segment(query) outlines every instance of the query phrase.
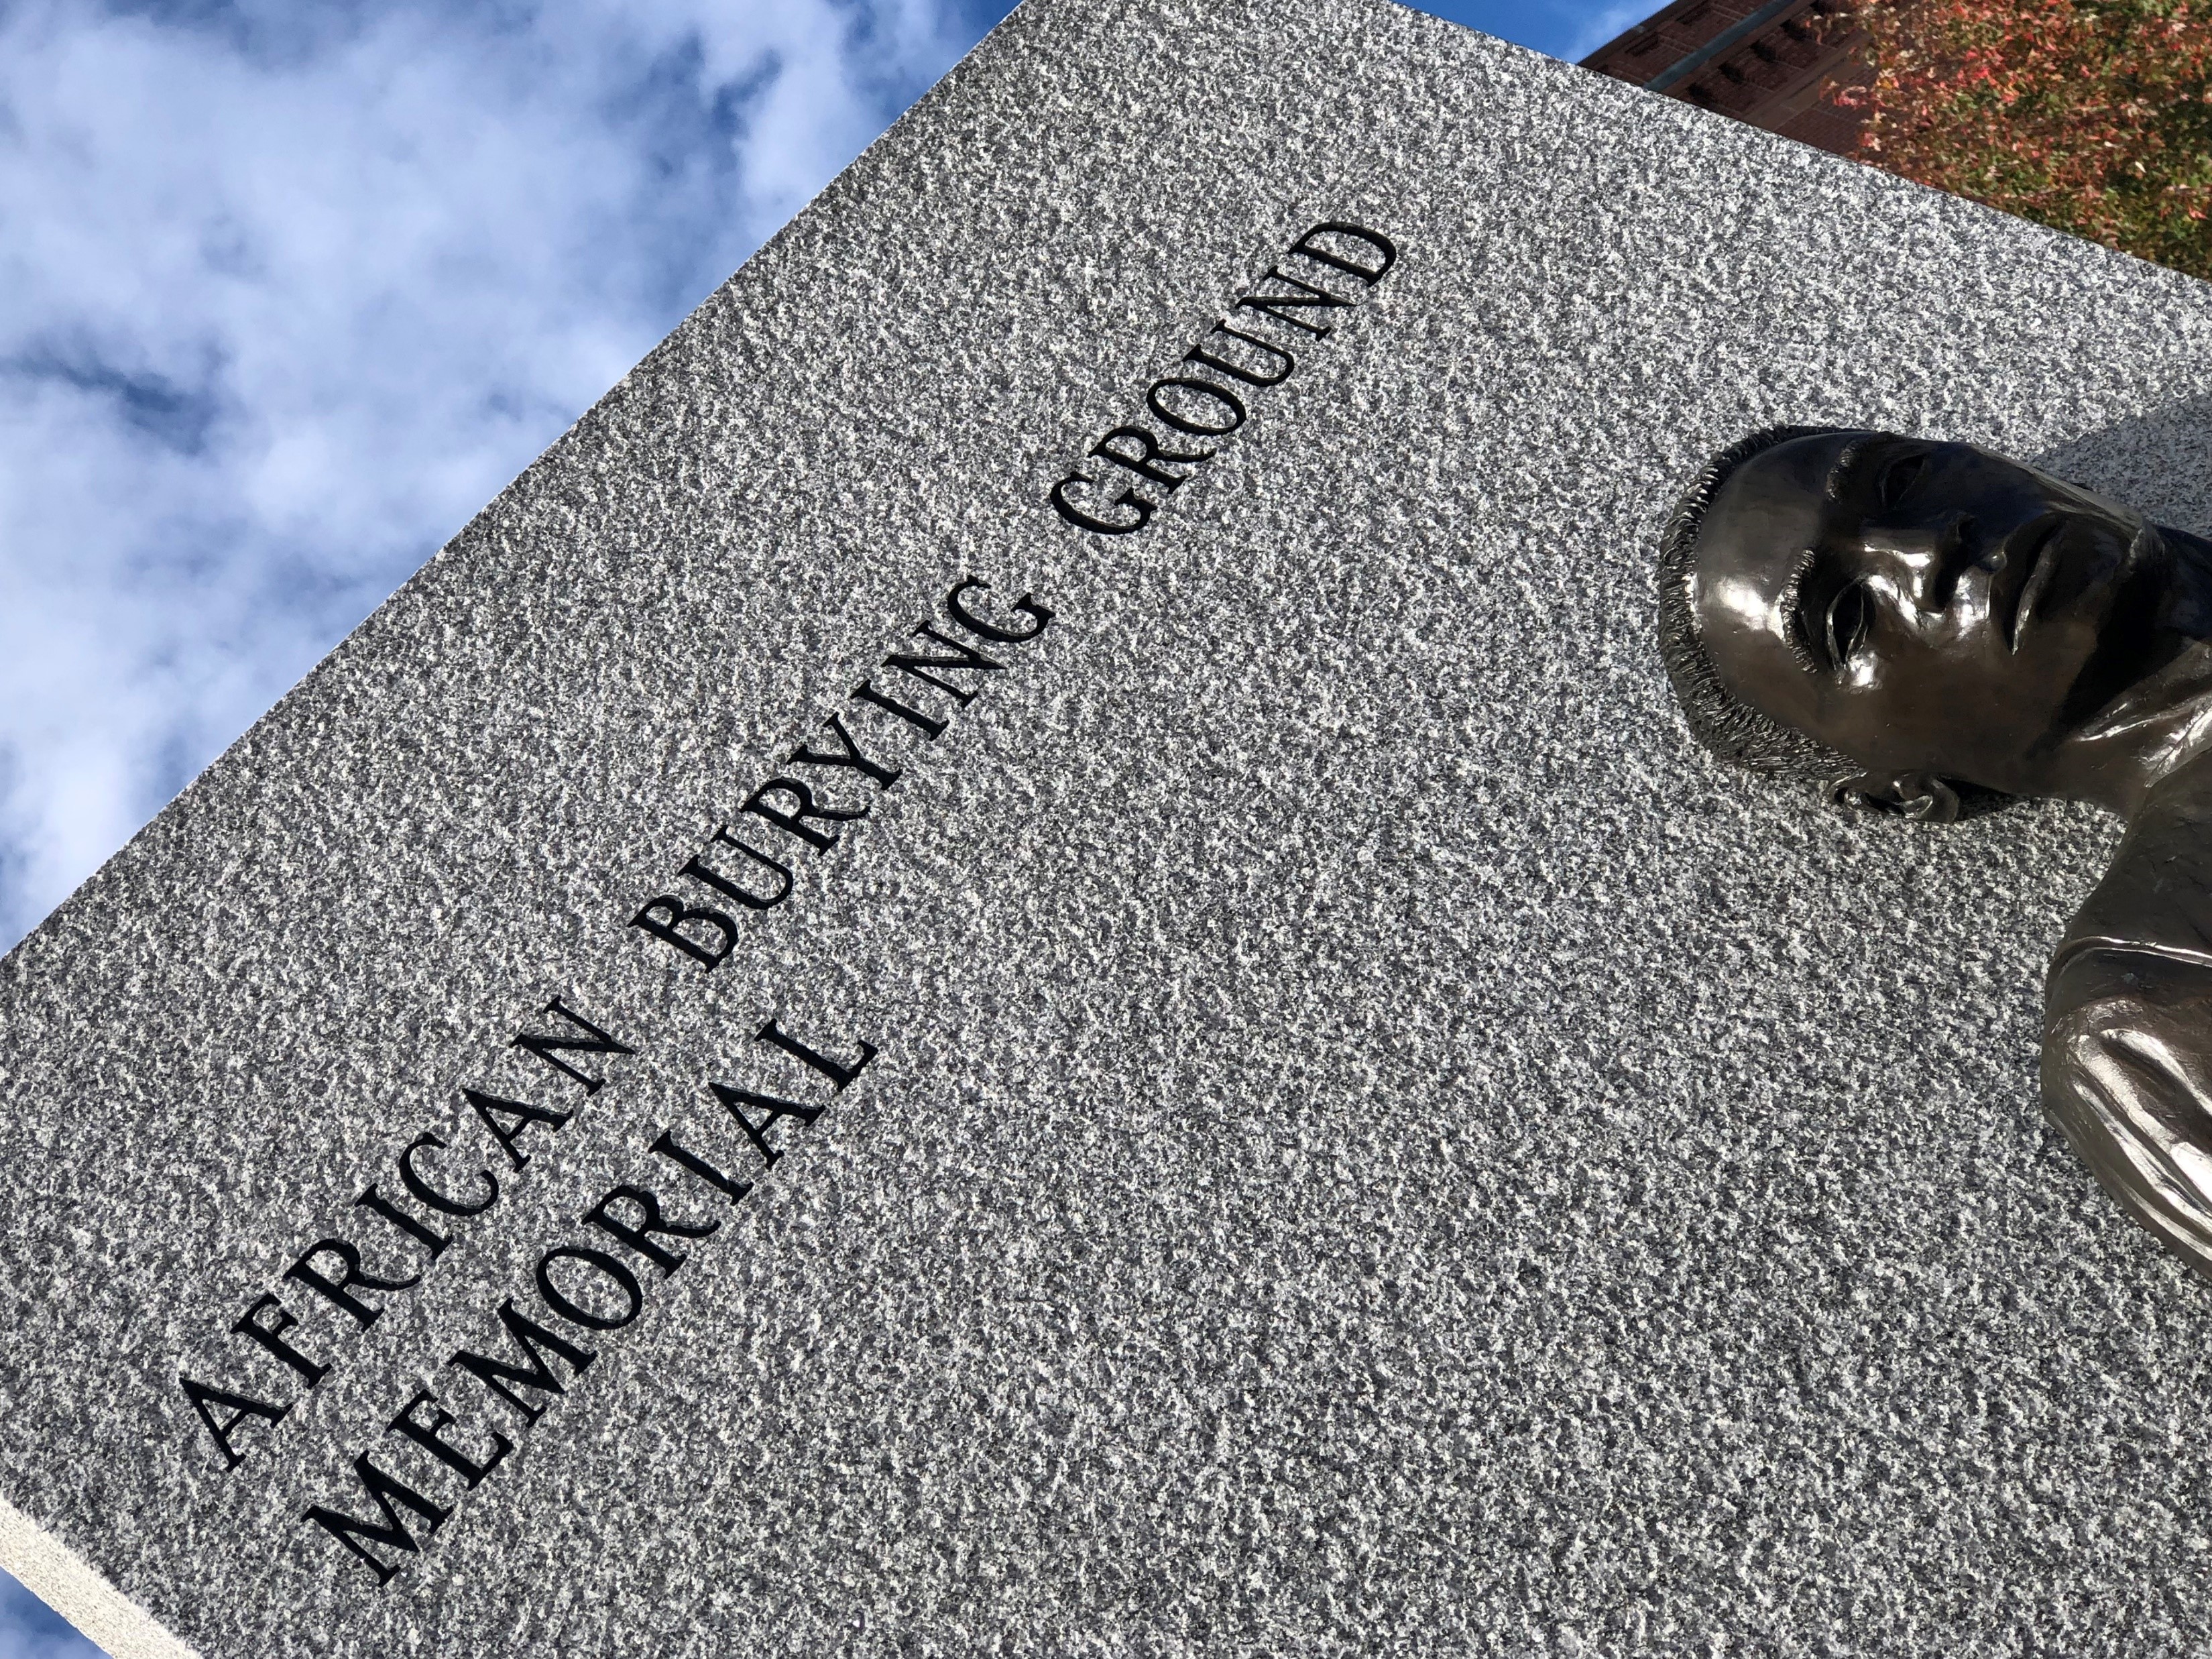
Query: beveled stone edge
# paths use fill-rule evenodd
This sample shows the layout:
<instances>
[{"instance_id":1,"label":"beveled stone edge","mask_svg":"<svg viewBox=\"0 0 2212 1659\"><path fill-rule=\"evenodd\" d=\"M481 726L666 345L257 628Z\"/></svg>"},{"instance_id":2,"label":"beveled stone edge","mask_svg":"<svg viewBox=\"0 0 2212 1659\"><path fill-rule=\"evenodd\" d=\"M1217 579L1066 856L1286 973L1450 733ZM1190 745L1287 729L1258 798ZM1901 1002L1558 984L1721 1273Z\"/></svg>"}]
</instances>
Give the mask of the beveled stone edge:
<instances>
[{"instance_id":1,"label":"beveled stone edge","mask_svg":"<svg viewBox=\"0 0 2212 1659\"><path fill-rule=\"evenodd\" d=\"M199 1656L58 1538L0 1496L0 1565L112 1659L199 1659Z\"/></svg>"}]
</instances>

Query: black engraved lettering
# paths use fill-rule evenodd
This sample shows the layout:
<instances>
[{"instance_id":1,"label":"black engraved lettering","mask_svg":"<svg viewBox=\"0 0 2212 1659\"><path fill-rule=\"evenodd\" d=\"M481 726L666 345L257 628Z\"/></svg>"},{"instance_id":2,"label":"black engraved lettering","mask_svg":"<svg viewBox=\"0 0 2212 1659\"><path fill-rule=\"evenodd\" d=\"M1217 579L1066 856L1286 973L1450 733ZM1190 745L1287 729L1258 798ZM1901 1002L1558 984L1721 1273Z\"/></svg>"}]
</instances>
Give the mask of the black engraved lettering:
<instances>
[{"instance_id":1,"label":"black engraved lettering","mask_svg":"<svg viewBox=\"0 0 2212 1659\"><path fill-rule=\"evenodd\" d=\"M665 1129L648 1149L656 1154L667 1158L725 1194L734 1205L752 1191L752 1182L734 1180L703 1158L675 1141L671 1133Z\"/></svg>"},{"instance_id":2,"label":"black engraved lettering","mask_svg":"<svg viewBox=\"0 0 2212 1659\"><path fill-rule=\"evenodd\" d=\"M1195 474L1172 472L1157 463L1164 462L1196 466L1212 458L1215 452L1206 449L1182 453L1162 450L1151 430L1137 425L1127 425L1110 429L1090 452L1092 456L1106 459L1170 493ZM1114 447L1119 441L1136 444L1138 452L1133 455Z\"/></svg>"},{"instance_id":3,"label":"black engraved lettering","mask_svg":"<svg viewBox=\"0 0 2212 1659\"><path fill-rule=\"evenodd\" d=\"M1056 482L1048 492L1048 501L1064 520L1078 527L1108 535L1127 534L1141 529L1151 520L1157 506L1137 494L1133 488L1126 488L1107 505L1126 509L1134 516L1123 522L1103 518L1077 504L1069 494L1071 486L1080 485L1091 491L1102 488L1098 482L1078 472Z\"/></svg>"},{"instance_id":4,"label":"black engraved lettering","mask_svg":"<svg viewBox=\"0 0 2212 1659\"><path fill-rule=\"evenodd\" d=\"M593 1095L604 1085L605 1079L585 1073L562 1057L564 1052L631 1055L635 1051L556 999L550 1001L543 1012L559 1017L589 1036L558 1036L526 1033L516 1035L510 1046L523 1049L552 1066L581 1085L587 1096Z\"/></svg>"},{"instance_id":5,"label":"black engraved lettering","mask_svg":"<svg viewBox=\"0 0 2212 1659\"><path fill-rule=\"evenodd\" d=\"M763 1158L764 1164L772 1165L782 1154L782 1150L769 1142L767 1132L777 1120L787 1116L797 1118L804 1126L810 1126L821 1115L823 1107L811 1106L714 1082L709 1086ZM748 1106L766 1110L766 1115L757 1124L744 1110Z\"/></svg>"},{"instance_id":6,"label":"black engraved lettering","mask_svg":"<svg viewBox=\"0 0 2212 1659\"><path fill-rule=\"evenodd\" d=\"M755 910L763 911L784 902L792 890L793 879L791 869L779 860L729 836L726 826L718 826L712 837L712 844L730 847L770 871L778 884L775 892L766 896L754 894L728 877L707 866L696 854L678 873L694 878Z\"/></svg>"},{"instance_id":7,"label":"black engraved lettering","mask_svg":"<svg viewBox=\"0 0 2212 1659\"><path fill-rule=\"evenodd\" d=\"M425 1132L406 1148L397 1160L404 1183L414 1198L444 1214L464 1217L476 1215L489 1206L499 1196L498 1182L489 1170L479 1170L478 1176L487 1188L484 1197L473 1204L462 1203L438 1191L415 1169L415 1159L421 1150L428 1147L444 1150L448 1144L435 1133Z\"/></svg>"},{"instance_id":8,"label":"black engraved lettering","mask_svg":"<svg viewBox=\"0 0 2212 1659\"><path fill-rule=\"evenodd\" d=\"M951 618L980 638L1003 644L1023 644L1036 637L1054 618L1054 612L1036 602L1031 595L1025 594L1013 604L1012 611L1030 619L1032 625L1022 632L991 624L977 616L963 602L963 596L971 589L988 589L989 584L973 577L963 579L950 591L944 604Z\"/></svg>"},{"instance_id":9,"label":"black engraved lettering","mask_svg":"<svg viewBox=\"0 0 2212 1659\"><path fill-rule=\"evenodd\" d=\"M1346 308L1354 302L1282 273L1273 268L1262 282L1277 281L1299 290L1304 296L1287 295L1261 295L1256 289L1237 299L1236 307L1257 309L1278 322L1285 323L1318 337L1330 334L1333 325L1313 322L1291 313L1302 308Z\"/></svg>"},{"instance_id":10,"label":"black engraved lettering","mask_svg":"<svg viewBox=\"0 0 2212 1659\"><path fill-rule=\"evenodd\" d=\"M1243 424L1248 415L1243 404L1234 394L1212 382L1188 377L1176 377L1158 381L1147 391L1146 405L1158 419L1178 431L1201 436L1221 436L1235 431ZM1171 389L1205 396L1218 405L1226 418L1225 424L1209 425L1200 422L1187 413L1178 413L1163 401L1163 394Z\"/></svg>"},{"instance_id":11,"label":"black engraved lettering","mask_svg":"<svg viewBox=\"0 0 2212 1659\"><path fill-rule=\"evenodd\" d=\"M385 1292L410 1289L420 1281L420 1273L403 1279L386 1279L362 1272L358 1249L342 1238L325 1238L314 1244L285 1271L284 1277L309 1286L366 1328L380 1317L382 1307L363 1302L351 1292L355 1287ZM325 1255L336 1257L343 1269L342 1276L334 1279L319 1270L316 1260Z\"/></svg>"},{"instance_id":12,"label":"black engraved lettering","mask_svg":"<svg viewBox=\"0 0 2212 1659\"><path fill-rule=\"evenodd\" d=\"M786 777L776 777L760 786L745 801L741 810L751 812L823 851L835 846L842 832L811 828L805 820L811 818L827 823L844 823L867 817L868 808L839 809L818 805L806 783ZM779 793L787 795L796 805L793 811L785 811L766 803L768 796Z\"/></svg>"},{"instance_id":13,"label":"black engraved lettering","mask_svg":"<svg viewBox=\"0 0 2212 1659\"><path fill-rule=\"evenodd\" d=\"M289 1414L289 1405L279 1406L214 1387L180 1375L179 1383L206 1429L226 1457L226 1473L244 1462L244 1455L234 1448L232 1437L244 1420L254 1417L273 1425ZM213 1408L219 1408L228 1414L219 1422Z\"/></svg>"},{"instance_id":14,"label":"black engraved lettering","mask_svg":"<svg viewBox=\"0 0 2212 1659\"><path fill-rule=\"evenodd\" d=\"M696 1239L714 1232L721 1224L715 1218L696 1225L670 1220L664 1216L656 1194L629 1183L613 1187L581 1219L596 1226L652 1261L665 1278L689 1259L684 1251L665 1248L652 1242L652 1235ZM635 1224L617 1218L609 1212L617 1203L635 1207Z\"/></svg>"},{"instance_id":15,"label":"black engraved lettering","mask_svg":"<svg viewBox=\"0 0 2212 1659\"><path fill-rule=\"evenodd\" d=\"M824 725L836 738L842 751L837 754L823 754L803 744L790 757L790 764L805 763L827 767L852 768L887 790L903 775L899 769L885 767L871 761L860 753L837 714L830 715Z\"/></svg>"},{"instance_id":16,"label":"black engraved lettering","mask_svg":"<svg viewBox=\"0 0 2212 1659\"><path fill-rule=\"evenodd\" d=\"M373 1184L354 1200L356 1207L365 1207L416 1239L425 1247L434 1262L453 1242L449 1237L439 1233L417 1218L410 1215L381 1196Z\"/></svg>"},{"instance_id":17,"label":"black engraved lettering","mask_svg":"<svg viewBox=\"0 0 2212 1659\"><path fill-rule=\"evenodd\" d=\"M320 1525L374 1572L380 1587L389 1582L398 1570L397 1563L386 1563L370 1551L369 1545L409 1555L418 1552L416 1540L396 1512L395 1502L422 1518L426 1537L435 1534L452 1512L376 1467L365 1452L354 1460L355 1473L381 1511L382 1524L358 1520L319 1505L311 1506L302 1518Z\"/></svg>"},{"instance_id":18,"label":"black engraved lettering","mask_svg":"<svg viewBox=\"0 0 2212 1659\"><path fill-rule=\"evenodd\" d=\"M1395 264L1399 253L1393 241L1379 233L1342 222L1326 222L1308 231L1287 250L1358 277L1371 287ZM1315 239L1327 235L1363 242L1382 257L1379 265L1365 265L1314 245Z\"/></svg>"},{"instance_id":19,"label":"black engraved lettering","mask_svg":"<svg viewBox=\"0 0 2212 1659\"><path fill-rule=\"evenodd\" d=\"M303 1377L311 1389L326 1375L330 1367L310 1359L283 1339L285 1333L297 1327L299 1320L283 1307L277 1296L265 1293L245 1312L232 1328L234 1333L246 1335ZM258 1317L271 1309L274 1316L265 1322Z\"/></svg>"},{"instance_id":20,"label":"black engraved lettering","mask_svg":"<svg viewBox=\"0 0 2212 1659\"><path fill-rule=\"evenodd\" d=\"M544 1350L565 1361L573 1376L580 1376L594 1363L597 1354L553 1333L517 1310L511 1297L501 1303L497 1314L512 1342L523 1357L520 1364L467 1351L456 1352L446 1364L470 1374L522 1415L527 1424L535 1425L546 1408L514 1392L515 1385L556 1395L565 1395L565 1387L546 1362Z\"/></svg>"},{"instance_id":21,"label":"black engraved lettering","mask_svg":"<svg viewBox=\"0 0 2212 1659\"><path fill-rule=\"evenodd\" d=\"M885 709L922 731L927 739L933 741L945 729L946 721L929 715L875 690L868 682L864 681L852 694L854 697Z\"/></svg>"},{"instance_id":22,"label":"black engraved lettering","mask_svg":"<svg viewBox=\"0 0 2212 1659\"><path fill-rule=\"evenodd\" d=\"M700 961L709 972L726 958L738 937L736 924L725 914L710 908L685 907L676 896L664 895L649 901L634 917L629 925L642 929ZM720 936L719 944L708 946L683 931L694 925L714 928Z\"/></svg>"},{"instance_id":23,"label":"black engraved lettering","mask_svg":"<svg viewBox=\"0 0 2212 1659\"><path fill-rule=\"evenodd\" d=\"M1335 327L1329 313L1354 307L1364 295L1330 285L1349 276L1370 290L1395 265L1400 251L1389 236L1349 222L1325 221L1309 228L1182 357L1181 369L1146 388L1145 405L1163 428L1194 439L1224 439L1245 425L1251 412L1236 386L1266 389L1280 385L1295 372L1298 361L1281 339L1235 327L1246 310L1314 337L1326 337ZM1047 499L1066 523L1105 535L1128 534L1146 526L1168 498L1214 456L1215 449L1193 442L1173 451L1146 425L1133 422L1110 428L1087 453L1130 474L1134 482L1115 495L1113 476L1075 471L1050 487ZM1294 258L1304 260L1315 281L1285 272L1280 264ZM1200 377L1200 369L1217 373L1219 381Z\"/></svg>"},{"instance_id":24,"label":"black engraved lettering","mask_svg":"<svg viewBox=\"0 0 2212 1659\"><path fill-rule=\"evenodd\" d=\"M780 1029L777 1020L771 1018L757 1034L757 1040L766 1042L793 1055L830 1080L834 1091L840 1093L864 1070L878 1051L866 1042L859 1042L860 1057L849 1066L840 1065Z\"/></svg>"},{"instance_id":25,"label":"black engraved lettering","mask_svg":"<svg viewBox=\"0 0 2212 1659\"><path fill-rule=\"evenodd\" d=\"M506 1099L465 1088L462 1093L507 1155L515 1170L526 1168L530 1156L519 1149L516 1143L532 1123L545 1123L556 1131L569 1121L569 1113ZM501 1117L512 1121L502 1124Z\"/></svg>"},{"instance_id":26,"label":"black engraved lettering","mask_svg":"<svg viewBox=\"0 0 2212 1659\"><path fill-rule=\"evenodd\" d=\"M902 672L951 696L959 706L965 708L977 694L981 686L964 690L928 672L933 670L963 670L982 673L1005 671L1006 665L995 661L974 648L947 638L924 622L914 630L917 635L923 636L956 654L946 656L892 653L884 658L883 665Z\"/></svg>"},{"instance_id":27,"label":"black engraved lettering","mask_svg":"<svg viewBox=\"0 0 2212 1659\"><path fill-rule=\"evenodd\" d=\"M472 1490L512 1451L512 1442L495 1430L490 1431L492 1445L489 1454L480 1462L443 1438L443 1431L457 1420L440 1405L427 1389L419 1389L387 1425L387 1431L396 1431L420 1445L460 1474L467 1488ZM435 1415L429 1423L416 1421L416 1413L427 1405Z\"/></svg>"},{"instance_id":28,"label":"black engraved lettering","mask_svg":"<svg viewBox=\"0 0 2212 1659\"><path fill-rule=\"evenodd\" d=\"M643 1306L643 1294L638 1281L619 1261L603 1252L580 1246L561 1246L544 1255L536 1267L535 1280L541 1299L564 1319L591 1330L618 1329L636 1319ZM562 1291L553 1278L553 1263L564 1260L578 1261L612 1281L628 1302L625 1312L612 1316L594 1313L577 1303Z\"/></svg>"},{"instance_id":29,"label":"black engraved lettering","mask_svg":"<svg viewBox=\"0 0 2212 1659\"><path fill-rule=\"evenodd\" d=\"M1280 365L1271 374L1206 350L1203 343L1186 354L1185 361L1213 368L1245 384L1263 388L1278 385L1289 377L1297 365L1290 351L1231 327L1224 321L1216 325L1213 334L1224 334L1265 353Z\"/></svg>"}]
</instances>

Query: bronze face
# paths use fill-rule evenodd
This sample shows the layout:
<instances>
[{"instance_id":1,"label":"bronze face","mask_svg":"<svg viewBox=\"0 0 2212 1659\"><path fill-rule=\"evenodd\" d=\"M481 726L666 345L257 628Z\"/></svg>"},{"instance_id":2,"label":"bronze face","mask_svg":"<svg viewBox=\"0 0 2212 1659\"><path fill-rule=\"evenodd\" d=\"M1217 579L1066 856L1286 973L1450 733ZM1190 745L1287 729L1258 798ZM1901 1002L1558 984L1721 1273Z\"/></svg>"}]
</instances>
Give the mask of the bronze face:
<instances>
[{"instance_id":1,"label":"bronze face","mask_svg":"<svg viewBox=\"0 0 2212 1659\"><path fill-rule=\"evenodd\" d=\"M2014 795L2052 794L2101 803L2130 820L2112 869L2069 925L2047 977L2042 1086L2046 1109L2114 1199L2197 1268L2212 1276L2212 546L2106 500L1973 447L1875 433L1790 429L1757 434L1716 459L1680 505L1661 549L1661 649L1693 731L1719 754L1750 767L1844 779L1845 796L1936 819L1960 811L1962 783Z\"/></svg>"},{"instance_id":2,"label":"bronze face","mask_svg":"<svg viewBox=\"0 0 2212 1659\"><path fill-rule=\"evenodd\" d=\"M2194 608L2178 590L2175 551L2160 530L2130 510L1974 447L1864 431L1806 435L1762 451L1739 466L1715 493L1698 538L1692 592L1701 638L1728 690L1771 718L1808 733L1876 772L1936 774L2014 794L2075 793L2070 744L2096 715L2185 644Z\"/></svg>"}]
</instances>

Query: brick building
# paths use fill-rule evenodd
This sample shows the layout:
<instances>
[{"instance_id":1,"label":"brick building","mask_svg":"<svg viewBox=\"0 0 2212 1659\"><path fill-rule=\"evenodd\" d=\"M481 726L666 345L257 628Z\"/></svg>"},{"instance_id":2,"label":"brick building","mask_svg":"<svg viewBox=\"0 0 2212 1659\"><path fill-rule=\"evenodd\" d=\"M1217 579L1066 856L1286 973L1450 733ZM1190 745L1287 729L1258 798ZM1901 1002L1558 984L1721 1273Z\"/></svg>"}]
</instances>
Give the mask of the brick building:
<instances>
[{"instance_id":1,"label":"brick building","mask_svg":"<svg viewBox=\"0 0 2212 1659\"><path fill-rule=\"evenodd\" d=\"M1868 82L1871 74L1860 53L1863 37L1832 22L1842 9L1839 0L1675 0L1582 60L1584 66L1840 155L1853 149L1863 118L1822 96L1829 88Z\"/></svg>"}]
</instances>

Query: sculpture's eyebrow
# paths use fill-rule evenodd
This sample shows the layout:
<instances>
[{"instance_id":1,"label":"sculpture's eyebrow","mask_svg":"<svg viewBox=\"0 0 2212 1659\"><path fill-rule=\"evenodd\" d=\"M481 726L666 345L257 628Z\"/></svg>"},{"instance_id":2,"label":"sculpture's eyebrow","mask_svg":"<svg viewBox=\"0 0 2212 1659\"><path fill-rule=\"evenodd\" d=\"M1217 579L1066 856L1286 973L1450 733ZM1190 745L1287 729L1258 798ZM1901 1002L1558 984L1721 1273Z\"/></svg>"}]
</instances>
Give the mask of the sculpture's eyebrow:
<instances>
[{"instance_id":1,"label":"sculpture's eyebrow","mask_svg":"<svg viewBox=\"0 0 2212 1659\"><path fill-rule=\"evenodd\" d=\"M1802 551L1779 595L1779 614L1783 617L1785 642L1801 665L1812 674L1822 672L1822 665L1816 655L1815 642L1820 632L1813 627L1804 608L1805 589L1818 562L1818 551L1808 549Z\"/></svg>"},{"instance_id":2,"label":"sculpture's eyebrow","mask_svg":"<svg viewBox=\"0 0 2212 1659\"><path fill-rule=\"evenodd\" d=\"M1882 434L1869 433L1853 439L1844 446L1829 472L1825 483L1824 492L1830 500L1839 500L1856 464L1868 449L1881 442Z\"/></svg>"}]
</instances>

